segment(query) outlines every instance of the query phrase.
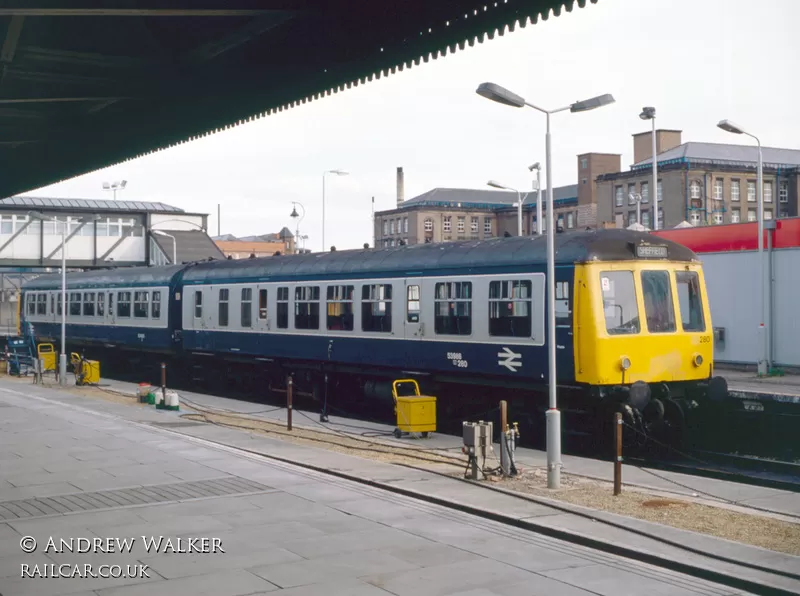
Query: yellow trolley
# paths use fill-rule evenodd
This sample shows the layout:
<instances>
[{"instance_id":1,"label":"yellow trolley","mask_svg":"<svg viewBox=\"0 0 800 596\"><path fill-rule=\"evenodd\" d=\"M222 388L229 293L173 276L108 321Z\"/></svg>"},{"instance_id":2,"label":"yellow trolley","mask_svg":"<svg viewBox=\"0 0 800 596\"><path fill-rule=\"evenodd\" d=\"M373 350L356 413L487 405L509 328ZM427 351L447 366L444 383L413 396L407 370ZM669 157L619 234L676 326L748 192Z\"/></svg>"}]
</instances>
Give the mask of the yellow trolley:
<instances>
[{"instance_id":1,"label":"yellow trolley","mask_svg":"<svg viewBox=\"0 0 800 596\"><path fill-rule=\"evenodd\" d=\"M428 437L429 433L436 431L436 397L421 395L418 383L412 379L402 379L393 381L392 391L397 421L397 427L394 431L394 436L399 439L402 435L416 432L421 433L423 438Z\"/></svg>"}]
</instances>

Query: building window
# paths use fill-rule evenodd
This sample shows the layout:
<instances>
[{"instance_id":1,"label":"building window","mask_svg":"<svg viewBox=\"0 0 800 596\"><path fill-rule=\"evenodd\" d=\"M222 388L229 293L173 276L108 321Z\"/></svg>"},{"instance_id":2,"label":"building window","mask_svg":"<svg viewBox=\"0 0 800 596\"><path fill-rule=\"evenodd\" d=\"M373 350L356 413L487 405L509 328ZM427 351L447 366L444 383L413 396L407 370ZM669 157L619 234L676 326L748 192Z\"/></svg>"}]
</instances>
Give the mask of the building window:
<instances>
[{"instance_id":1,"label":"building window","mask_svg":"<svg viewBox=\"0 0 800 596\"><path fill-rule=\"evenodd\" d=\"M581 162L580 160L581 165L581 169L586 169L588 165L588 160L585 158L581 158Z\"/></svg>"},{"instance_id":2,"label":"building window","mask_svg":"<svg viewBox=\"0 0 800 596\"><path fill-rule=\"evenodd\" d=\"M383 220L383 233L384 235L388 235L388 232L389 224L388 220Z\"/></svg>"},{"instance_id":3,"label":"building window","mask_svg":"<svg viewBox=\"0 0 800 596\"><path fill-rule=\"evenodd\" d=\"M202 291L195 291L194 296L194 318L202 318ZM118 310L120 309L121 301L121 294L119 297Z\"/></svg>"},{"instance_id":4,"label":"building window","mask_svg":"<svg viewBox=\"0 0 800 596\"><path fill-rule=\"evenodd\" d=\"M471 231L473 234L477 234L479 230L478 229L478 225L479 219L477 216L473 216L472 218L471 216Z\"/></svg>"},{"instance_id":5,"label":"building window","mask_svg":"<svg viewBox=\"0 0 800 596\"><path fill-rule=\"evenodd\" d=\"M451 216L444 216L443 219L443 230L446 234L451 232Z\"/></svg>"},{"instance_id":6,"label":"building window","mask_svg":"<svg viewBox=\"0 0 800 596\"><path fill-rule=\"evenodd\" d=\"M644 203L648 203L649 201L649 183L645 182L641 182L641 194L642 202Z\"/></svg>"},{"instance_id":7,"label":"building window","mask_svg":"<svg viewBox=\"0 0 800 596\"><path fill-rule=\"evenodd\" d=\"M779 186L779 203L788 203L788 181L780 181Z\"/></svg>"},{"instance_id":8,"label":"building window","mask_svg":"<svg viewBox=\"0 0 800 596\"><path fill-rule=\"evenodd\" d=\"M731 210L731 221L732 223L736 223L740 222L740 209L736 208Z\"/></svg>"},{"instance_id":9,"label":"building window","mask_svg":"<svg viewBox=\"0 0 800 596\"><path fill-rule=\"evenodd\" d=\"M765 203L771 203L773 200L773 192L772 182L765 182L763 188L763 199Z\"/></svg>"},{"instance_id":10,"label":"building window","mask_svg":"<svg viewBox=\"0 0 800 596\"><path fill-rule=\"evenodd\" d=\"M248 328L252 327L252 288L241 288L241 309L240 316L242 328Z\"/></svg>"},{"instance_id":11,"label":"building window","mask_svg":"<svg viewBox=\"0 0 800 596\"><path fill-rule=\"evenodd\" d=\"M587 184L587 181L589 181L585 178L582 179L582 184L585 184L583 185Z\"/></svg>"},{"instance_id":12,"label":"building window","mask_svg":"<svg viewBox=\"0 0 800 596\"><path fill-rule=\"evenodd\" d=\"M756 182L752 181L747 181L747 198L748 202L756 202Z\"/></svg>"},{"instance_id":13,"label":"building window","mask_svg":"<svg viewBox=\"0 0 800 596\"><path fill-rule=\"evenodd\" d=\"M403 233L408 233L408 217L404 217L403 220Z\"/></svg>"},{"instance_id":14,"label":"building window","mask_svg":"<svg viewBox=\"0 0 800 596\"><path fill-rule=\"evenodd\" d=\"M354 286L350 285L340 286L327 286L327 330L345 330L349 331L353 330L354 318L353 302Z\"/></svg>"},{"instance_id":15,"label":"building window","mask_svg":"<svg viewBox=\"0 0 800 596\"><path fill-rule=\"evenodd\" d=\"M723 222L723 214L721 213L714 213L714 215L713 220L715 224L722 224Z\"/></svg>"},{"instance_id":16,"label":"building window","mask_svg":"<svg viewBox=\"0 0 800 596\"><path fill-rule=\"evenodd\" d=\"M787 217L788 217L788 210L781 210L780 213L780 217L784 218Z\"/></svg>"},{"instance_id":17,"label":"building window","mask_svg":"<svg viewBox=\"0 0 800 596\"><path fill-rule=\"evenodd\" d=\"M288 315L289 309L289 287L279 287L277 290L277 327L281 329L287 329L289 319Z\"/></svg>"},{"instance_id":18,"label":"building window","mask_svg":"<svg viewBox=\"0 0 800 596\"><path fill-rule=\"evenodd\" d=\"M407 287L407 321L413 323L418 323L420 319L420 289L418 285L412 285Z\"/></svg>"},{"instance_id":19,"label":"building window","mask_svg":"<svg viewBox=\"0 0 800 596\"><path fill-rule=\"evenodd\" d=\"M723 200L723 180L718 178L714 182L714 189L713 196L714 200L720 201Z\"/></svg>"},{"instance_id":20,"label":"building window","mask_svg":"<svg viewBox=\"0 0 800 596\"><path fill-rule=\"evenodd\" d=\"M690 223L695 226L700 224L701 220L700 212L694 211L690 214Z\"/></svg>"},{"instance_id":21,"label":"building window","mask_svg":"<svg viewBox=\"0 0 800 596\"><path fill-rule=\"evenodd\" d=\"M570 229L574 228L574 213L571 212L567 214L567 228Z\"/></svg>"},{"instance_id":22,"label":"building window","mask_svg":"<svg viewBox=\"0 0 800 596\"><path fill-rule=\"evenodd\" d=\"M740 180L731 180L731 200L736 202L740 201Z\"/></svg>"},{"instance_id":23,"label":"building window","mask_svg":"<svg viewBox=\"0 0 800 596\"><path fill-rule=\"evenodd\" d=\"M151 317L154 319L160 319L161 308L160 291L153 291L152 295L151 310ZM98 315L102 316L103 302L103 294L98 294Z\"/></svg>"},{"instance_id":24,"label":"building window","mask_svg":"<svg viewBox=\"0 0 800 596\"><path fill-rule=\"evenodd\" d=\"M637 215L635 211L630 211L628 214L628 226L632 225L637 222L636 218L636 214Z\"/></svg>"},{"instance_id":25,"label":"building window","mask_svg":"<svg viewBox=\"0 0 800 596\"><path fill-rule=\"evenodd\" d=\"M658 202L663 201L663 185L662 181L659 180L657 183L657 198Z\"/></svg>"},{"instance_id":26,"label":"building window","mask_svg":"<svg viewBox=\"0 0 800 596\"><path fill-rule=\"evenodd\" d=\"M636 195L636 185L632 183L628 185L628 205L632 205L636 203L635 193Z\"/></svg>"},{"instance_id":27,"label":"building window","mask_svg":"<svg viewBox=\"0 0 800 596\"><path fill-rule=\"evenodd\" d=\"M465 217L461 216L460 215L457 219L457 231L459 234L463 234L465 230Z\"/></svg>"},{"instance_id":28,"label":"building window","mask_svg":"<svg viewBox=\"0 0 800 596\"><path fill-rule=\"evenodd\" d=\"M753 222L757 220L756 215L756 210L754 209L748 209L747 217L748 221L749 222Z\"/></svg>"},{"instance_id":29,"label":"building window","mask_svg":"<svg viewBox=\"0 0 800 596\"><path fill-rule=\"evenodd\" d=\"M642 225L646 227L650 227L650 214L649 210L645 210L641 212L642 218Z\"/></svg>"},{"instance_id":30,"label":"building window","mask_svg":"<svg viewBox=\"0 0 800 596\"><path fill-rule=\"evenodd\" d=\"M771 220L773 219L772 214L772 210L764 210L764 220Z\"/></svg>"},{"instance_id":31,"label":"building window","mask_svg":"<svg viewBox=\"0 0 800 596\"><path fill-rule=\"evenodd\" d=\"M619 207L623 206L624 199L623 194L623 186L615 186L615 206Z\"/></svg>"},{"instance_id":32,"label":"building window","mask_svg":"<svg viewBox=\"0 0 800 596\"><path fill-rule=\"evenodd\" d=\"M218 313L218 327L227 327L229 324L229 290L225 288L219 290Z\"/></svg>"},{"instance_id":33,"label":"building window","mask_svg":"<svg viewBox=\"0 0 800 596\"><path fill-rule=\"evenodd\" d=\"M697 272L687 271L677 271L675 275L683 330L701 332L705 331L705 326L700 289L699 278Z\"/></svg>"},{"instance_id":34,"label":"building window","mask_svg":"<svg viewBox=\"0 0 800 596\"><path fill-rule=\"evenodd\" d=\"M510 337L531 337L531 281L490 281L489 296L489 332L491 336Z\"/></svg>"},{"instance_id":35,"label":"building window","mask_svg":"<svg viewBox=\"0 0 800 596\"><path fill-rule=\"evenodd\" d=\"M395 232L395 220L393 219L389 221L390 225L390 229L389 233L392 234L396 233Z\"/></svg>"},{"instance_id":36,"label":"building window","mask_svg":"<svg viewBox=\"0 0 800 596\"><path fill-rule=\"evenodd\" d=\"M658 208L658 220L659 228L663 229L664 223L664 215L663 208Z\"/></svg>"},{"instance_id":37,"label":"building window","mask_svg":"<svg viewBox=\"0 0 800 596\"><path fill-rule=\"evenodd\" d=\"M362 285L362 330L368 332L382 332L389 333L392 329L392 311L391 307L392 293L392 286L388 284Z\"/></svg>"},{"instance_id":38,"label":"building window","mask_svg":"<svg viewBox=\"0 0 800 596\"><path fill-rule=\"evenodd\" d=\"M690 185L690 199L701 199L701 187L700 183L696 181L692 181Z\"/></svg>"},{"instance_id":39,"label":"building window","mask_svg":"<svg viewBox=\"0 0 800 596\"><path fill-rule=\"evenodd\" d=\"M427 232L432 232L433 230L433 219L431 218L426 218L424 222L424 231Z\"/></svg>"},{"instance_id":40,"label":"building window","mask_svg":"<svg viewBox=\"0 0 800 596\"><path fill-rule=\"evenodd\" d=\"M320 290L319 286L300 286L295 288L295 310L294 325L295 329L319 329L319 308Z\"/></svg>"},{"instance_id":41,"label":"building window","mask_svg":"<svg viewBox=\"0 0 800 596\"><path fill-rule=\"evenodd\" d=\"M448 282L446 283L437 283L435 287L435 333L445 335L471 335L471 314L472 282Z\"/></svg>"},{"instance_id":42,"label":"building window","mask_svg":"<svg viewBox=\"0 0 800 596\"><path fill-rule=\"evenodd\" d=\"M485 218L484 219L484 233L485 237L491 237L493 233L492 228L492 219L488 217L487 217Z\"/></svg>"},{"instance_id":43,"label":"building window","mask_svg":"<svg viewBox=\"0 0 800 596\"><path fill-rule=\"evenodd\" d=\"M260 320L265 320L267 317L267 289L259 289L259 308L258 315Z\"/></svg>"},{"instance_id":44,"label":"building window","mask_svg":"<svg viewBox=\"0 0 800 596\"><path fill-rule=\"evenodd\" d=\"M675 332L676 326L670 280L670 273L666 271L641 271L641 279L648 331L654 333Z\"/></svg>"}]
</instances>

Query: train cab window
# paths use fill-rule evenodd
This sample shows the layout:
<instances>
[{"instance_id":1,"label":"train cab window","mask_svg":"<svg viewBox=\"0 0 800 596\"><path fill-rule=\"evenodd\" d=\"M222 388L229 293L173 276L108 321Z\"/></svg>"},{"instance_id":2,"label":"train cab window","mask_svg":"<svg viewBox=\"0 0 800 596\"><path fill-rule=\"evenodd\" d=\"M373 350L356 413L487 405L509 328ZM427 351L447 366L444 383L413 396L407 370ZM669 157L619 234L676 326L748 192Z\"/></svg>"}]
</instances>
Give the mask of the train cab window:
<instances>
[{"instance_id":1,"label":"train cab window","mask_svg":"<svg viewBox=\"0 0 800 596\"><path fill-rule=\"evenodd\" d=\"M435 287L435 333L443 335L471 335L471 316L472 282L448 282L446 283L437 283Z\"/></svg>"},{"instance_id":2,"label":"train cab window","mask_svg":"<svg viewBox=\"0 0 800 596\"><path fill-rule=\"evenodd\" d=\"M353 300L354 290L354 286L350 285L340 286L327 286L327 330L345 330L349 331L353 330L354 320Z\"/></svg>"},{"instance_id":3,"label":"train cab window","mask_svg":"<svg viewBox=\"0 0 800 596\"><path fill-rule=\"evenodd\" d=\"M241 288L241 305L240 320L242 328L248 328L252 327L252 288Z\"/></svg>"},{"instance_id":4,"label":"train cab window","mask_svg":"<svg viewBox=\"0 0 800 596\"><path fill-rule=\"evenodd\" d=\"M225 288L219 290L218 299L218 326L223 327L227 327L229 323L229 290Z\"/></svg>"},{"instance_id":5,"label":"train cab window","mask_svg":"<svg viewBox=\"0 0 800 596\"><path fill-rule=\"evenodd\" d=\"M69 300L69 316L81 316L81 294L78 292L74 292L70 293Z\"/></svg>"},{"instance_id":6,"label":"train cab window","mask_svg":"<svg viewBox=\"0 0 800 596\"><path fill-rule=\"evenodd\" d=\"M83 316L94 316L95 310L95 303L96 297L94 292L85 292L83 295Z\"/></svg>"},{"instance_id":7,"label":"train cab window","mask_svg":"<svg viewBox=\"0 0 800 596\"><path fill-rule=\"evenodd\" d=\"M601 287L606 328L608 333L614 335L640 333L640 323L634 283L633 272L629 271L606 271L600 273Z\"/></svg>"},{"instance_id":8,"label":"train cab window","mask_svg":"<svg viewBox=\"0 0 800 596\"><path fill-rule=\"evenodd\" d=\"M389 284L362 285L362 330L366 332L384 332L389 333L392 329L392 286Z\"/></svg>"},{"instance_id":9,"label":"train cab window","mask_svg":"<svg viewBox=\"0 0 800 596\"><path fill-rule=\"evenodd\" d=\"M281 329L288 329L289 311L289 291L288 287L279 287L277 291L277 326Z\"/></svg>"},{"instance_id":10,"label":"train cab window","mask_svg":"<svg viewBox=\"0 0 800 596\"><path fill-rule=\"evenodd\" d=\"M148 318L148 304L149 292L145 291L136 291L134 294L134 318Z\"/></svg>"},{"instance_id":11,"label":"train cab window","mask_svg":"<svg viewBox=\"0 0 800 596\"><path fill-rule=\"evenodd\" d=\"M676 325L669 271L642 271L641 275L642 287L648 331L652 333L676 332Z\"/></svg>"},{"instance_id":12,"label":"train cab window","mask_svg":"<svg viewBox=\"0 0 800 596\"><path fill-rule=\"evenodd\" d=\"M105 292L101 292L97 294L97 316L104 316L105 312Z\"/></svg>"},{"instance_id":13,"label":"train cab window","mask_svg":"<svg viewBox=\"0 0 800 596\"><path fill-rule=\"evenodd\" d=\"M47 296L44 292L37 295L37 300L36 315L47 315Z\"/></svg>"},{"instance_id":14,"label":"train cab window","mask_svg":"<svg viewBox=\"0 0 800 596\"><path fill-rule=\"evenodd\" d=\"M410 285L407 289L407 321L410 323L416 323L420 322L420 289L419 285Z\"/></svg>"},{"instance_id":15,"label":"train cab window","mask_svg":"<svg viewBox=\"0 0 800 596\"><path fill-rule=\"evenodd\" d=\"M160 291L152 291L151 312L151 318L156 319L160 319L161 308L161 304Z\"/></svg>"},{"instance_id":16,"label":"train cab window","mask_svg":"<svg viewBox=\"0 0 800 596\"><path fill-rule=\"evenodd\" d=\"M682 325L684 331L690 331L701 332L705 331L705 325L699 279L697 272L687 271L677 271L676 275L679 303Z\"/></svg>"},{"instance_id":17,"label":"train cab window","mask_svg":"<svg viewBox=\"0 0 800 596\"><path fill-rule=\"evenodd\" d=\"M267 289L259 289L259 305L258 316L260 320L266 320L268 311L267 306Z\"/></svg>"},{"instance_id":18,"label":"train cab window","mask_svg":"<svg viewBox=\"0 0 800 596\"><path fill-rule=\"evenodd\" d=\"M489 332L490 336L513 337L531 337L531 291L532 285L530 281L524 280L516 281L491 281L489 288Z\"/></svg>"},{"instance_id":19,"label":"train cab window","mask_svg":"<svg viewBox=\"0 0 800 596\"><path fill-rule=\"evenodd\" d=\"M129 318L131 315L131 292L127 291L128 292L118 292L117 299L117 313L118 317L122 317Z\"/></svg>"},{"instance_id":20,"label":"train cab window","mask_svg":"<svg viewBox=\"0 0 800 596\"><path fill-rule=\"evenodd\" d=\"M202 291L195 291L194 296L194 318L202 318Z\"/></svg>"},{"instance_id":21,"label":"train cab window","mask_svg":"<svg viewBox=\"0 0 800 596\"><path fill-rule=\"evenodd\" d=\"M319 286L300 286L295 288L295 310L294 325L295 329L319 329L319 308L320 290Z\"/></svg>"}]
</instances>

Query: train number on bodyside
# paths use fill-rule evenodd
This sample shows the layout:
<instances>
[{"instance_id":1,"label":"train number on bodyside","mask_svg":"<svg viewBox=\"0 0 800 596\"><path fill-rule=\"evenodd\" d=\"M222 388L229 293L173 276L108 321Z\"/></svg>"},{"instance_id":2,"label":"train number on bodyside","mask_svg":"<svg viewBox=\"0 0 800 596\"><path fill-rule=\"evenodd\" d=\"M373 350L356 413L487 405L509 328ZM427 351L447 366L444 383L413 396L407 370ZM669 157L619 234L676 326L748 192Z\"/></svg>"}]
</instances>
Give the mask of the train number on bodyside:
<instances>
[{"instance_id":1,"label":"train number on bodyside","mask_svg":"<svg viewBox=\"0 0 800 596\"><path fill-rule=\"evenodd\" d=\"M461 353L455 352L447 352L447 359L451 361L454 366L461 368L468 368L468 361L464 360Z\"/></svg>"}]
</instances>

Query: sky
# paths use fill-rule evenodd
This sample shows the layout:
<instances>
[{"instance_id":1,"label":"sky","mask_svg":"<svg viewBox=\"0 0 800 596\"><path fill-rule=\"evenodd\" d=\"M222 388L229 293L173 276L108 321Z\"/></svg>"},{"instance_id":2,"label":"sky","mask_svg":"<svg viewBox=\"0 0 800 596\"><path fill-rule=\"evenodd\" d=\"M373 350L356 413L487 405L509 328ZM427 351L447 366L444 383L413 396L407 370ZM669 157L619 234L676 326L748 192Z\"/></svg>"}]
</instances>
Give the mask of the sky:
<instances>
[{"instance_id":1,"label":"sky","mask_svg":"<svg viewBox=\"0 0 800 596\"><path fill-rule=\"evenodd\" d=\"M523 191L531 188L533 177L526 166L545 159L546 116L534 110L509 108L476 95L480 82L495 82L548 110L608 92L617 102L587 113L558 113L551 117L553 186L577 184L577 154L591 152L620 153L624 170L632 164L633 134L651 129L638 116L644 106L657 107L657 127L683 130L682 141L752 144L752 139L718 130L716 122L728 118L757 135L764 146L800 148L800 110L793 109L797 93L793 82L800 69L800 46L795 25L800 21L800 0L601 0L551 18L381 79L188 143L24 194L68 198L112 198L101 183L124 179L129 182L117 199L164 202L190 212L209 213L209 232L242 236L276 232L286 225L294 234L297 222L289 217L293 201L301 203L300 235L308 235L306 248L321 250L324 170L345 169L349 176L327 176L325 187L325 245L345 249L373 243L372 197L377 211L396 207L396 167L404 167L406 200L437 187L485 189L490 178Z\"/></svg>"}]
</instances>

